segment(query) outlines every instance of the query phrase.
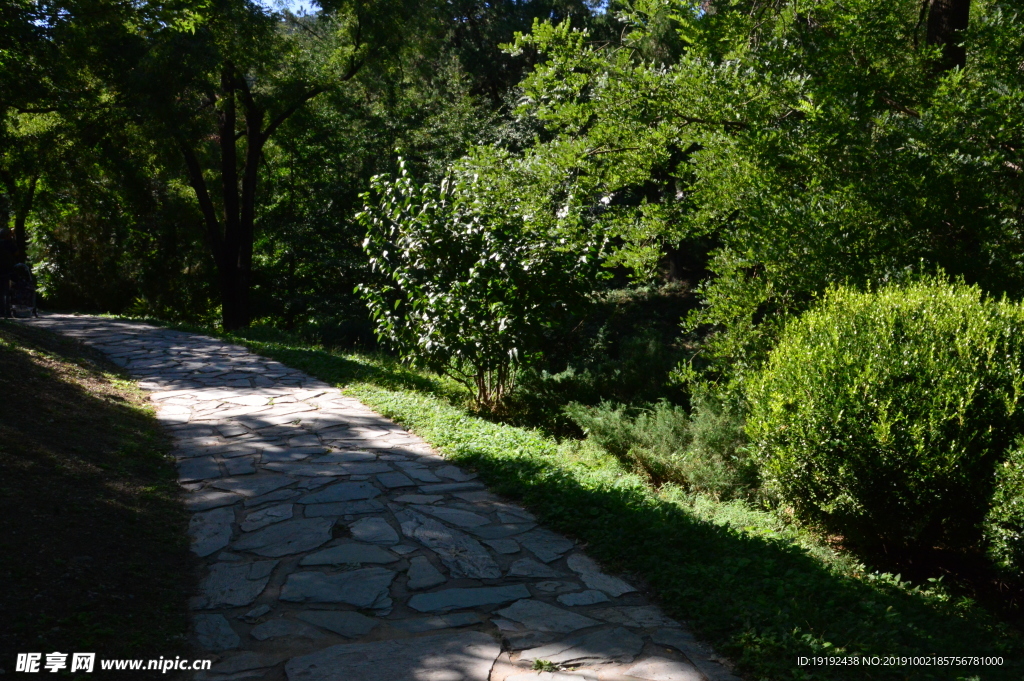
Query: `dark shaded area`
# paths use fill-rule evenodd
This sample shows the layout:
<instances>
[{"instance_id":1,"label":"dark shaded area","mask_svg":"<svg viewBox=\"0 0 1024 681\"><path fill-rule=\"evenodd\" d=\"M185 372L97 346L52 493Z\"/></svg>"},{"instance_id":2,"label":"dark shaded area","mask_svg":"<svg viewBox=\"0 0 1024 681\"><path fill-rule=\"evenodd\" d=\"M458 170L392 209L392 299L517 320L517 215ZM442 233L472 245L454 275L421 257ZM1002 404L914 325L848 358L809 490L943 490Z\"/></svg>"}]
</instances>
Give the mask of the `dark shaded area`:
<instances>
[{"instance_id":1,"label":"dark shaded area","mask_svg":"<svg viewBox=\"0 0 1024 681\"><path fill-rule=\"evenodd\" d=\"M99 671L99 658L148 658L192 656L185 646L188 598L196 586L186 535L187 515L178 500L174 468L167 457L170 446L154 418L142 409L142 396L111 381L115 368L77 343L11 323L0 323L0 581L0 667L12 674L17 652L67 652L96 652L97 670L81 678L126 678L124 673ZM140 679L155 673L136 673Z\"/></svg>"}]
</instances>

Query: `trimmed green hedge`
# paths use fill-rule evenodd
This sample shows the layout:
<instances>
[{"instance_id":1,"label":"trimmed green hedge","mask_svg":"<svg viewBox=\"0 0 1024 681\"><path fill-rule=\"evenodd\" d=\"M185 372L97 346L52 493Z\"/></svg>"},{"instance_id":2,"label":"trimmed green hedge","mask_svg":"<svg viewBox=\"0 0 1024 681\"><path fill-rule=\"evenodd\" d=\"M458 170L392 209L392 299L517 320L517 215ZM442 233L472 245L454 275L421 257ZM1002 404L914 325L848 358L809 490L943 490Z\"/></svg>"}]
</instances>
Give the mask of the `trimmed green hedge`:
<instances>
[{"instance_id":1,"label":"trimmed green hedge","mask_svg":"<svg viewBox=\"0 0 1024 681\"><path fill-rule=\"evenodd\" d=\"M1018 304L986 298L978 288L931 278L911 285L887 287L867 293L843 288L829 292L818 306L787 326L762 373L752 383L748 393L751 410L748 426L767 490L803 518L859 542L875 544L971 546L980 542L980 527L994 493L995 471L1024 425L1024 313Z\"/></svg>"}]
</instances>

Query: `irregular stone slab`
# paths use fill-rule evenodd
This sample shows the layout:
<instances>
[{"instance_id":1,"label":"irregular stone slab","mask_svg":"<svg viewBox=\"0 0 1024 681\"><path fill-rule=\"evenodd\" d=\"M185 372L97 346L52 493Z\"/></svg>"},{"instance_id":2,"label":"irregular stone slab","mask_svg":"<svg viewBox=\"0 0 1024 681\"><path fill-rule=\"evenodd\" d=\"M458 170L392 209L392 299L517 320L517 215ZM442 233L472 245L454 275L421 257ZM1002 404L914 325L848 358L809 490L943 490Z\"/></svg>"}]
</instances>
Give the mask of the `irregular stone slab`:
<instances>
[{"instance_id":1,"label":"irregular stone slab","mask_svg":"<svg viewBox=\"0 0 1024 681\"><path fill-rule=\"evenodd\" d=\"M529 629L546 632L566 633L599 624L600 622L576 613L570 612L533 599L523 599L502 610L497 611L497 614L514 621L519 622Z\"/></svg>"},{"instance_id":2,"label":"irregular stone slab","mask_svg":"<svg viewBox=\"0 0 1024 681\"><path fill-rule=\"evenodd\" d=\"M294 449L264 449L261 454L261 460L263 464L293 462L304 460L311 456L315 452L304 449L300 450ZM318 451L322 451L322 448L317 448Z\"/></svg>"},{"instance_id":3,"label":"irregular stone slab","mask_svg":"<svg viewBox=\"0 0 1024 681\"><path fill-rule=\"evenodd\" d=\"M609 601L608 596L603 592L598 590L590 589L581 592L564 594L557 597L557 601L562 604L568 606L586 606Z\"/></svg>"},{"instance_id":4,"label":"irregular stone slab","mask_svg":"<svg viewBox=\"0 0 1024 681\"><path fill-rule=\"evenodd\" d=\"M230 540L234 519L234 510L230 508L218 508L213 510L194 514L190 519L188 531L192 543L191 550L199 556L205 557L227 546Z\"/></svg>"},{"instance_id":5,"label":"irregular stone slab","mask_svg":"<svg viewBox=\"0 0 1024 681\"><path fill-rule=\"evenodd\" d=\"M283 619L274 619L255 626L250 632L250 636L261 641L273 638L288 637L298 637L312 639L324 638L324 634L308 625Z\"/></svg>"},{"instance_id":6,"label":"irregular stone slab","mask_svg":"<svg viewBox=\"0 0 1024 681\"><path fill-rule=\"evenodd\" d=\"M531 631L513 631L504 633L504 638L510 650L519 650L530 649L548 643L554 638L553 634L543 632Z\"/></svg>"},{"instance_id":7,"label":"irregular stone slab","mask_svg":"<svg viewBox=\"0 0 1024 681\"><path fill-rule=\"evenodd\" d=\"M438 476L457 482L466 482L474 479L478 477L477 475L468 473L453 465L448 465L435 470L435 472Z\"/></svg>"},{"instance_id":8,"label":"irregular stone slab","mask_svg":"<svg viewBox=\"0 0 1024 681\"><path fill-rule=\"evenodd\" d=\"M389 587L395 576L395 571L374 567L328 575L320 572L298 572L290 574L281 591L280 600L295 602L330 603L346 603L362 608L384 609L391 607L392 603L389 597Z\"/></svg>"},{"instance_id":9,"label":"irregular stone slab","mask_svg":"<svg viewBox=\"0 0 1024 681\"><path fill-rule=\"evenodd\" d=\"M234 632L226 618L219 614L201 614L194 617L196 639L203 648L216 652L238 648L240 644L240 637Z\"/></svg>"},{"instance_id":10,"label":"irregular stone slab","mask_svg":"<svg viewBox=\"0 0 1024 681\"><path fill-rule=\"evenodd\" d=\"M590 612L595 616L607 621L639 628L664 627L680 627L679 623L667 617L656 606L649 605L645 606L627 606L604 609Z\"/></svg>"},{"instance_id":11,"label":"irregular stone slab","mask_svg":"<svg viewBox=\"0 0 1024 681\"><path fill-rule=\"evenodd\" d=\"M342 452L334 452L318 457L317 461L323 463L367 462L376 461L377 455L373 453L362 451L346 451Z\"/></svg>"},{"instance_id":12,"label":"irregular stone slab","mask_svg":"<svg viewBox=\"0 0 1024 681\"><path fill-rule=\"evenodd\" d=\"M225 463L225 467L229 475L235 476L240 475L255 474L255 465L254 460L250 457L244 458L234 458L228 459Z\"/></svg>"},{"instance_id":13,"label":"irregular stone slab","mask_svg":"<svg viewBox=\"0 0 1024 681\"><path fill-rule=\"evenodd\" d=\"M270 507L249 513L240 525L240 529L247 532L262 528L275 523L290 519L293 515L293 504L284 504Z\"/></svg>"},{"instance_id":14,"label":"irregular stone slab","mask_svg":"<svg viewBox=\"0 0 1024 681\"><path fill-rule=\"evenodd\" d=\"M683 653L696 668L710 681L742 681L730 672L723 665L709 659L710 653L700 644L696 640L691 633L683 629L669 628L662 628L654 632L651 637L652 641L657 644L673 647Z\"/></svg>"},{"instance_id":15,"label":"irregular stone slab","mask_svg":"<svg viewBox=\"0 0 1024 681\"><path fill-rule=\"evenodd\" d=\"M451 524L466 528L477 527L491 523L490 519L472 512L441 506L417 506L415 510L424 513L431 515Z\"/></svg>"},{"instance_id":16,"label":"irregular stone slab","mask_svg":"<svg viewBox=\"0 0 1024 681\"><path fill-rule=\"evenodd\" d=\"M620 627L571 636L559 641L535 648L524 650L519 658L526 661L543 660L562 665L586 665L620 663L630 663L640 653L644 645L643 639L624 628Z\"/></svg>"},{"instance_id":17,"label":"irregular stone slab","mask_svg":"<svg viewBox=\"0 0 1024 681\"><path fill-rule=\"evenodd\" d=\"M572 549L574 545L570 540L545 529L539 528L522 535L517 539L520 543L531 551L541 560L547 564L560 558L562 554Z\"/></svg>"},{"instance_id":18,"label":"irregular stone slab","mask_svg":"<svg viewBox=\"0 0 1024 681\"><path fill-rule=\"evenodd\" d=\"M529 597L529 591L525 585L519 584L510 586L466 588L454 588L431 593L414 595L407 604L413 609L422 612L444 612L452 610L469 608L485 605L499 604Z\"/></svg>"},{"instance_id":19,"label":"irregular stone slab","mask_svg":"<svg viewBox=\"0 0 1024 681\"><path fill-rule=\"evenodd\" d=\"M407 572L408 576L407 588L411 590L416 590L428 588L444 583L446 579L429 561L426 557L420 556L410 558L410 565Z\"/></svg>"},{"instance_id":20,"label":"irregular stone slab","mask_svg":"<svg viewBox=\"0 0 1024 681\"><path fill-rule=\"evenodd\" d=\"M331 531L335 521L327 518L314 518L287 521L272 525L246 535L235 541L231 548L238 550L247 550L262 556L276 557L308 551L325 543L332 538Z\"/></svg>"},{"instance_id":21,"label":"irregular stone slab","mask_svg":"<svg viewBox=\"0 0 1024 681\"><path fill-rule=\"evenodd\" d=\"M535 523L516 523L514 524L493 524L477 527L467 528L469 532L485 540L500 539L521 534L530 530L537 526Z\"/></svg>"},{"instance_id":22,"label":"irregular stone slab","mask_svg":"<svg viewBox=\"0 0 1024 681\"><path fill-rule=\"evenodd\" d=\"M355 638L365 635L382 622L378 619L367 617L356 612L342 611L326 611L312 610L297 613L297 617L309 623L349 638Z\"/></svg>"},{"instance_id":23,"label":"irregular stone slab","mask_svg":"<svg viewBox=\"0 0 1024 681\"><path fill-rule=\"evenodd\" d=\"M403 503L416 504L424 504L422 505L432 504L442 500L445 496L441 495L433 495L407 494L396 498L395 501Z\"/></svg>"},{"instance_id":24,"label":"irregular stone slab","mask_svg":"<svg viewBox=\"0 0 1024 681\"><path fill-rule=\"evenodd\" d=\"M262 474L236 478L225 478L212 483L213 487L237 493L247 497L257 497L294 483L295 479L290 477L276 474Z\"/></svg>"},{"instance_id":25,"label":"irregular stone slab","mask_svg":"<svg viewBox=\"0 0 1024 681\"><path fill-rule=\"evenodd\" d=\"M508 575L515 577L533 577L537 578L558 577L561 573L543 564L528 558L523 558L516 561L510 566Z\"/></svg>"},{"instance_id":26,"label":"irregular stone slab","mask_svg":"<svg viewBox=\"0 0 1024 681\"><path fill-rule=\"evenodd\" d=\"M403 533L434 550L454 577L465 577L481 579L495 579L501 576L501 571L490 554L478 541L458 531L443 525L437 521L409 511L403 511L396 514L401 524Z\"/></svg>"},{"instance_id":27,"label":"irregular stone slab","mask_svg":"<svg viewBox=\"0 0 1024 681\"><path fill-rule=\"evenodd\" d=\"M247 507L257 506L266 503L291 499L302 494L298 491L293 489L280 489L258 497L250 498L245 500L244 506Z\"/></svg>"},{"instance_id":28,"label":"irregular stone slab","mask_svg":"<svg viewBox=\"0 0 1024 681\"><path fill-rule=\"evenodd\" d=\"M694 666L685 661L673 660L661 657L651 657L631 666L623 672L628 676L649 681L705 681L704 675Z\"/></svg>"},{"instance_id":29,"label":"irregular stone slab","mask_svg":"<svg viewBox=\"0 0 1024 681\"><path fill-rule=\"evenodd\" d=\"M304 496L299 501L304 504L325 503L371 499L381 494L380 490L370 484L363 482L342 482L315 493Z\"/></svg>"},{"instance_id":30,"label":"irregular stone slab","mask_svg":"<svg viewBox=\"0 0 1024 681\"><path fill-rule=\"evenodd\" d=\"M491 540L484 540L483 543L500 553L505 554L512 554L520 552L520 546L515 540L509 539L493 539Z\"/></svg>"},{"instance_id":31,"label":"irregular stone slab","mask_svg":"<svg viewBox=\"0 0 1024 681\"><path fill-rule=\"evenodd\" d=\"M395 552L401 555L405 555L413 552L418 550L418 548L413 546L405 545L400 545L389 548L390 550Z\"/></svg>"},{"instance_id":32,"label":"irregular stone slab","mask_svg":"<svg viewBox=\"0 0 1024 681\"><path fill-rule=\"evenodd\" d=\"M339 644L309 655L293 658L284 666L288 681L361 681L488 681L491 668L500 653L500 645L491 637L481 632L468 631L459 633L365 643Z\"/></svg>"},{"instance_id":33,"label":"irregular stone slab","mask_svg":"<svg viewBox=\"0 0 1024 681\"><path fill-rule=\"evenodd\" d=\"M439 483L444 481L428 469L424 468L405 468L404 471L409 477L423 483Z\"/></svg>"},{"instance_id":34,"label":"irregular stone slab","mask_svg":"<svg viewBox=\"0 0 1024 681\"><path fill-rule=\"evenodd\" d=\"M393 545L398 543L399 539L398 534L384 518L378 517L371 517L359 520L349 526L353 538L359 541L382 545Z\"/></svg>"},{"instance_id":35,"label":"irregular stone slab","mask_svg":"<svg viewBox=\"0 0 1024 681\"><path fill-rule=\"evenodd\" d=\"M397 472L391 472L375 476L380 484L389 489L415 486L418 484L403 473Z\"/></svg>"},{"instance_id":36,"label":"irregular stone slab","mask_svg":"<svg viewBox=\"0 0 1024 681\"><path fill-rule=\"evenodd\" d=\"M358 501L315 504L305 505L305 517L311 517L354 515L384 511L384 507L381 503L375 500L362 500Z\"/></svg>"},{"instance_id":37,"label":"irregular stone slab","mask_svg":"<svg viewBox=\"0 0 1024 681\"><path fill-rule=\"evenodd\" d=\"M392 563L399 560L397 556L377 546L361 544L345 544L322 550L304 557L300 562L301 566L320 565L351 564L371 563L382 564Z\"/></svg>"},{"instance_id":38,"label":"irregular stone slab","mask_svg":"<svg viewBox=\"0 0 1024 681\"><path fill-rule=\"evenodd\" d=\"M194 512L206 510L233 504L243 498L239 495L212 489L205 489L189 494L185 498L185 508L189 511Z\"/></svg>"},{"instance_id":39,"label":"irregular stone slab","mask_svg":"<svg viewBox=\"0 0 1024 681\"><path fill-rule=\"evenodd\" d=\"M185 459L178 464L178 478L179 482L199 481L209 479L222 477L219 466L214 458L208 456Z\"/></svg>"},{"instance_id":40,"label":"irregular stone slab","mask_svg":"<svg viewBox=\"0 0 1024 681\"><path fill-rule=\"evenodd\" d=\"M455 613L437 616L393 621L388 622L391 626L410 633L420 633L442 629L468 626L480 623L483 619L478 613Z\"/></svg>"},{"instance_id":41,"label":"irregular stone slab","mask_svg":"<svg viewBox=\"0 0 1024 681\"><path fill-rule=\"evenodd\" d=\"M264 465L266 469L303 477L335 477L346 475L346 471L336 465L332 464L300 463L290 462L271 462Z\"/></svg>"},{"instance_id":42,"label":"irregular stone slab","mask_svg":"<svg viewBox=\"0 0 1024 681\"><path fill-rule=\"evenodd\" d=\"M580 590L581 586L573 582L559 581L545 581L534 584L535 588L546 593L562 593Z\"/></svg>"},{"instance_id":43,"label":"irregular stone slab","mask_svg":"<svg viewBox=\"0 0 1024 681\"><path fill-rule=\"evenodd\" d=\"M392 471L392 467L388 464L384 462L374 461L376 462L357 462L336 464L348 475L370 475ZM319 462L327 457L318 457L316 461Z\"/></svg>"},{"instance_id":44,"label":"irregular stone slab","mask_svg":"<svg viewBox=\"0 0 1024 681\"><path fill-rule=\"evenodd\" d=\"M227 563L217 563L211 566L209 574L202 580L200 587L202 607L210 609L219 607L248 605L254 601L264 589L269 581L269 574L279 561L260 561L249 564Z\"/></svg>"},{"instance_id":45,"label":"irregular stone slab","mask_svg":"<svg viewBox=\"0 0 1024 681\"><path fill-rule=\"evenodd\" d=\"M622 580L603 573L597 563L583 554L577 553L570 556L567 560L568 567L579 574L586 585L590 588L602 591L614 597L618 597L625 593L636 592L635 588Z\"/></svg>"}]
</instances>

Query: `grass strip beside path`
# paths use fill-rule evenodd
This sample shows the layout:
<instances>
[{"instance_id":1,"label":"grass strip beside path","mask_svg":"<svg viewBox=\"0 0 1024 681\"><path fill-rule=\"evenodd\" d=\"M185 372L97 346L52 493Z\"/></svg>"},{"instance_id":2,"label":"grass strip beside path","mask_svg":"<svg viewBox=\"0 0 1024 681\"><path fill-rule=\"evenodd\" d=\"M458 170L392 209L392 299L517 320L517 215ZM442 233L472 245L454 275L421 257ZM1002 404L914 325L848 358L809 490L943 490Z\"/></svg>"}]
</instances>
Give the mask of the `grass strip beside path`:
<instances>
[{"instance_id":1,"label":"grass strip beside path","mask_svg":"<svg viewBox=\"0 0 1024 681\"><path fill-rule=\"evenodd\" d=\"M153 658L186 655L185 636L188 626L187 600L196 587L186 533L188 517L180 502L169 445L143 395L116 367L75 341L11 322L0 322L0 615L0 668L12 675L17 652L96 652L98 658ZM81 678L102 677L98 670Z\"/></svg>"},{"instance_id":2,"label":"grass strip beside path","mask_svg":"<svg viewBox=\"0 0 1024 681\"><path fill-rule=\"evenodd\" d=\"M1014 679L1023 678L1024 644L1020 633L967 600L948 595L940 584L918 589L890 575L867 574L854 560L840 556L771 515L734 502L727 504L685 495L677 488L655 489L613 457L584 442L557 442L538 432L483 420L459 406L456 390L444 380L412 372L390 362L299 347L234 338L258 352L341 387L376 410L415 432L456 462L475 469L493 490L520 501L550 526L586 543L588 552L610 567L639 578L670 615L689 621L698 633L737 663L748 679ZM907 665L863 667L800 667L796 658L815 655L918 656L1002 656L1004 663L999 667Z\"/></svg>"}]
</instances>

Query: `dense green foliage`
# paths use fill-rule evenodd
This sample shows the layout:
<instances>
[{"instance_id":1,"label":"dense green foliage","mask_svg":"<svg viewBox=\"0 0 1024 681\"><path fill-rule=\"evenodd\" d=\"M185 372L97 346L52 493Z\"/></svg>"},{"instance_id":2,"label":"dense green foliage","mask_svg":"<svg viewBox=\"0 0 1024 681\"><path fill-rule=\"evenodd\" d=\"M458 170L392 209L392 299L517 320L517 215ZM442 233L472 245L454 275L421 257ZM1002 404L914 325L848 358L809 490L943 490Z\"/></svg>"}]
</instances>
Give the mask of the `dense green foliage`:
<instances>
[{"instance_id":1,"label":"dense green foliage","mask_svg":"<svg viewBox=\"0 0 1024 681\"><path fill-rule=\"evenodd\" d=\"M989 544L988 549L990 556L1002 567L1018 575L1024 568L1024 454L1019 442L996 467L995 482L995 490L984 523L985 538Z\"/></svg>"},{"instance_id":2,"label":"dense green foliage","mask_svg":"<svg viewBox=\"0 0 1024 681\"><path fill-rule=\"evenodd\" d=\"M1024 425L1024 338L1021 334L1024 313L1018 305L985 298L978 288L926 280L905 286L890 286L864 293L843 289L832 290L815 308L787 326L761 374L750 384L748 434L758 443L756 453L768 492L796 509L798 514L850 538L866 543L974 545L993 490L994 472Z\"/></svg>"}]
</instances>

